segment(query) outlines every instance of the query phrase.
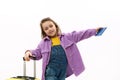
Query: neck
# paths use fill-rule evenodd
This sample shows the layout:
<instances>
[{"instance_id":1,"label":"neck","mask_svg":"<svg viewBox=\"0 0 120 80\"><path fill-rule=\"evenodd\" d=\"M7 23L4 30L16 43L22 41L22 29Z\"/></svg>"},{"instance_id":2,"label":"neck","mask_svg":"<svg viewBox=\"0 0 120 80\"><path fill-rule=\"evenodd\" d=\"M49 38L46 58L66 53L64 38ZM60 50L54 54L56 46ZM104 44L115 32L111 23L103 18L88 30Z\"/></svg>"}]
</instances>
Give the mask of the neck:
<instances>
[{"instance_id":1,"label":"neck","mask_svg":"<svg viewBox=\"0 0 120 80\"><path fill-rule=\"evenodd\" d=\"M54 36L48 36L51 38L57 37L59 35L55 34Z\"/></svg>"}]
</instances>

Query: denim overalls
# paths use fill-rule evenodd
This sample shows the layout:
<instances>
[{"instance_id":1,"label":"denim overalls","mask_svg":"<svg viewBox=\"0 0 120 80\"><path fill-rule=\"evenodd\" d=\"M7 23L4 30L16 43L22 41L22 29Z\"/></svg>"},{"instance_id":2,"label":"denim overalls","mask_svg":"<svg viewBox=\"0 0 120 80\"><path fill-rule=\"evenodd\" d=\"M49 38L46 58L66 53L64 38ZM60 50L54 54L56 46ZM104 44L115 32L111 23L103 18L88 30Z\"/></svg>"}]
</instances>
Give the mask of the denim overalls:
<instances>
[{"instance_id":1,"label":"denim overalls","mask_svg":"<svg viewBox=\"0 0 120 80\"><path fill-rule=\"evenodd\" d=\"M52 46L51 49L51 54L49 63L46 68L45 76L45 80L65 80L66 76L66 69L68 62L67 64L67 60L65 52L61 45L54 45L56 46Z\"/></svg>"}]
</instances>

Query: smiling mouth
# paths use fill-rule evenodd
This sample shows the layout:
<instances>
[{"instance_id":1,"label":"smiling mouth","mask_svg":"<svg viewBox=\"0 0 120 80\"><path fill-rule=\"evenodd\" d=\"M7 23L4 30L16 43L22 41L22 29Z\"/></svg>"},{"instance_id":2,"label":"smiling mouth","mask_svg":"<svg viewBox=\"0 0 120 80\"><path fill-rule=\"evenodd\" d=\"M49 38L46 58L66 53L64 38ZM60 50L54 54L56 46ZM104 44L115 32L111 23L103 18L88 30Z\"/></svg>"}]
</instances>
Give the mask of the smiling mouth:
<instances>
[{"instance_id":1,"label":"smiling mouth","mask_svg":"<svg viewBox=\"0 0 120 80\"><path fill-rule=\"evenodd\" d=\"M52 30L50 31L49 32L49 33L53 33L55 31Z\"/></svg>"},{"instance_id":2,"label":"smiling mouth","mask_svg":"<svg viewBox=\"0 0 120 80\"><path fill-rule=\"evenodd\" d=\"M50 31L49 34L53 34L53 31Z\"/></svg>"}]
</instances>

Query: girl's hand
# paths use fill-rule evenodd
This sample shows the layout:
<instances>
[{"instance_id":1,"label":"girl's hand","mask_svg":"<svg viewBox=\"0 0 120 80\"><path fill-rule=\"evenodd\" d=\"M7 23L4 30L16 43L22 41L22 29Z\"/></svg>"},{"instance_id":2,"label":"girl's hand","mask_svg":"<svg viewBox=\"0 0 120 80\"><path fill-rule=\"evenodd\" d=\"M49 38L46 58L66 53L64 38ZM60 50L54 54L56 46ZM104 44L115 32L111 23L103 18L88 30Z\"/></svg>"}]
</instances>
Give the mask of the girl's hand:
<instances>
[{"instance_id":1,"label":"girl's hand","mask_svg":"<svg viewBox=\"0 0 120 80\"><path fill-rule=\"evenodd\" d=\"M30 56L32 56L32 54L28 49L25 53L24 60L26 61L30 61Z\"/></svg>"},{"instance_id":2,"label":"girl's hand","mask_svg":"<svg viewBox=\"0 0 120 80\"><path fill-rule=\"evenodd\" d=\"M98 32L100 28L101 28L103 27L98 27L96 30L96 34Z\"/></svg>"}]
</instances>

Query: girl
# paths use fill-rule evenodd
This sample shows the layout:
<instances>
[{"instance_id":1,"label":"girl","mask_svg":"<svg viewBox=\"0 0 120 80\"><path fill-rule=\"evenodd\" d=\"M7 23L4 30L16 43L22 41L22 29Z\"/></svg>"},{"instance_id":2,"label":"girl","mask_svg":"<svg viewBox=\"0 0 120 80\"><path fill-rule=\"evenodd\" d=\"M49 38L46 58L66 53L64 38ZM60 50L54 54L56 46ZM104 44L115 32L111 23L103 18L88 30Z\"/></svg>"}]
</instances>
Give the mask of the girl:
<instances>
[{"instance_id":1,"label":"girl","mask_svg":"<svg viewBox=\"0 0 120 80\"><path fill-rule=\"evenodd\" d=\"M51 19L52 18L47 17L47 18L42 19L40 24L41 30L42 39L41 41L38 45L36 49L32 50L27 50L24 57L26 61L28 61L30 60L29 56L36 56L36 60L43 58L42 69L42 80L65 80L65 78L73 74L75 74L77 76L82 72L85 70L84 65L79 51L76 45L76 43L84 39L86 39L96 34L100 28L94 29L89 29L77 32L75 31L71 33L63 34L62 34L60 29L56 22Z\"/></svg>"}]
</instances>

